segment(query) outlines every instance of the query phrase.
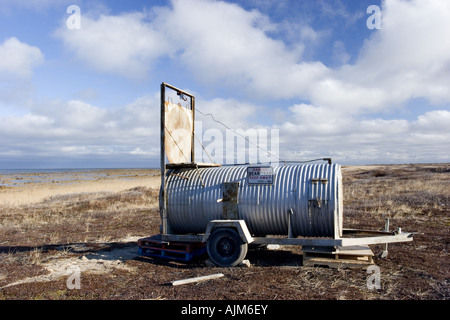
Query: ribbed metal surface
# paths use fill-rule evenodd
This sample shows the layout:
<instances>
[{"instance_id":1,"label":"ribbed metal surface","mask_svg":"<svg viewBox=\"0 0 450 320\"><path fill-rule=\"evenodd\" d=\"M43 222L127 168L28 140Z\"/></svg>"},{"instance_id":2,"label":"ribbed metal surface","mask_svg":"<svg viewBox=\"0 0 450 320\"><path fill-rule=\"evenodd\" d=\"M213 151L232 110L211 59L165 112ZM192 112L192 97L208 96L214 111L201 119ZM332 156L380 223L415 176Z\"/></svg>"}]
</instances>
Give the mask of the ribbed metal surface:
<instances>
[{"instance_id":1,"label":"ribbed metal surface","mask_svg":"<svg viewBox=\"0 0 450 320\"><path fill-rule=\"evenodd\" d=\"M340 237L342 233L342 182L340 166L336 164L322 164L318 165L290 165L273 167L274 180L272 185L252 185L247 182L247 166L171 170L167 174L166 184L168 225L171 233L175 234L198 233L204 233L208 221L216 219L222 219L223 211L223 203L217 201L223 197L223 182L239 182L238 203L238 209L239 219L244 219L250 232L255 236L274 235L287 235L289 224L289 213L292 208L291 226L292 236L330 237Z\"/></svg>"}]
</instances>

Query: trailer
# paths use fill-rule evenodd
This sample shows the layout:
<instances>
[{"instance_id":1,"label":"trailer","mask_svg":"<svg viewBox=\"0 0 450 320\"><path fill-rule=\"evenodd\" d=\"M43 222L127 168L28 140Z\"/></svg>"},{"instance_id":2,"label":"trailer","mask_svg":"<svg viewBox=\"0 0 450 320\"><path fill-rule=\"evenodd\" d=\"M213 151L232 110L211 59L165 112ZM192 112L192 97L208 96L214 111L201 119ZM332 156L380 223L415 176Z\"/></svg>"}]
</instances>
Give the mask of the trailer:
<instances>
[{"instance_id":1,"label":"trailer","mask_svg":"<svg viewBox=\"0 0 450 320\"><path fill-rule=\"evenodd\" d=\"M367 258L367 264L373 263L368 245L385 244L385 254L387 254L387 244L412 241L413 233L400 230L390 231L387 223L384 231L351 229L343 229L343 200L341 167L327 158L323 159L327 163L313 164L261 164L225 165L195 161L194 142L195 97L191 94L168 84L161 83L161 182L160 195L161 233L154 243L153 252L144 245L144 240L140 242L140 254L161 255L157 252L170 253L163 246L188 244L197 248L204 248L212 262L217 266L230 267L240 264L246 256L249 245L302 245L304 260L314 264L314 259L324 257L356 257L355 261L362 257Z\"/></svg>"}]
</instances>

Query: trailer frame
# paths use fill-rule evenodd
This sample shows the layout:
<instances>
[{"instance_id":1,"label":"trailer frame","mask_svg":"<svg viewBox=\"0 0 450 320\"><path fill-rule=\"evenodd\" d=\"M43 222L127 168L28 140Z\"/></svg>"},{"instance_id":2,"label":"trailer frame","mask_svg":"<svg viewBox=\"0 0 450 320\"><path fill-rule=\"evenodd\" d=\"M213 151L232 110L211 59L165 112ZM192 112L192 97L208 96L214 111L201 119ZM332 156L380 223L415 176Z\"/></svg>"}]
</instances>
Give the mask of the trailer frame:
<instances>
[{"instance_id":1,"label":"trailer frame","mask_svg":"<svg viewBox=\"0 0 450 320\"><path fill-rule=\"evenodd\" d=\"M413 237L414 233L410 232L403 232L400 227L395 231L383 231L359 229L343 229L343 236L336 238L295 237L283 236L277 236L255 237L251 236L244 220L211 220L206 227L205 233L201 234L162 234L162 240L166 241L207 242L213 230L217 228L232 228L236 229L244 242L248 244L266 244L289 245L294 245L320 247L336 247L360 245L368 245L407 242L413 241ZM344 235L351 236L346 238Z\"/></svg>"}]
</instances>

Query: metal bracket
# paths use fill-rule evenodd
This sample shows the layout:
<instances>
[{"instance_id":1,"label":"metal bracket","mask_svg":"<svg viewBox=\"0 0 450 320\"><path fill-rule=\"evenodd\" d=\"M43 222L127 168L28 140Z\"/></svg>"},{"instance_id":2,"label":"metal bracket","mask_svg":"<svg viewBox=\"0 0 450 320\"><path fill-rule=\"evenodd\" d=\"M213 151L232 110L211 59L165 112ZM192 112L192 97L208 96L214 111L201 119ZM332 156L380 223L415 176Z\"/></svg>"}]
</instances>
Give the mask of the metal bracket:
<instances>
[{"instance_id":1,"label":"metal bracket","mask_svg":"<svg viewBox=\"0 0 450 320\"><path fill-rule=\"evenodd\" d=\"M242 240L246 243L252 243L254 240L249 231L244 220L211 220L208 224L206 228L205 234L203 236L202 242L207 242L208 239L211 233L214 229L225 227L232 228L236 228Z\"/></svg>"},{"instance_id":2,"label":"metal bracket","mask_svg":"<svg viewBox=\"0 0 450 320\"><path fill-rule=\"evenodd\" d=\"M291 207L288 212L288 238L294 238L293 234L292 225L292 221L293 217L292 216L294 213L293 209Z\"/></svg>"}]
</instances>

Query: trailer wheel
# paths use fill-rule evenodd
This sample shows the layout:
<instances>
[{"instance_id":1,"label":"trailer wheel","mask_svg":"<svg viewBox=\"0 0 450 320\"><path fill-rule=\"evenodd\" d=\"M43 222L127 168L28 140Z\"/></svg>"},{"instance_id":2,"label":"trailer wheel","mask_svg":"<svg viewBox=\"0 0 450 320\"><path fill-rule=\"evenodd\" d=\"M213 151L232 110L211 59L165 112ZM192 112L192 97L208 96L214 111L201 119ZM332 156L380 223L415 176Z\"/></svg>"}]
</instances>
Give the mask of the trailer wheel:
<instances>
[{"instance_id":1,"label":"trailer wheel","mask_svg":"<svg viewBox=\"0 0 450 320\"><path fill-rule=\"evenodd\" d=\"M232 267L237 265L242 262L246 255L247 254L248 246L240 237L236 229L232 228L219 228L213 231L207 242L207 251L211 261L218 266L225 267Z\"/></svg>"}]
</instances>

